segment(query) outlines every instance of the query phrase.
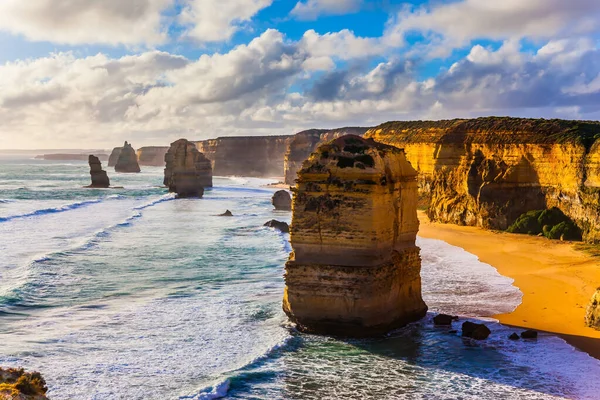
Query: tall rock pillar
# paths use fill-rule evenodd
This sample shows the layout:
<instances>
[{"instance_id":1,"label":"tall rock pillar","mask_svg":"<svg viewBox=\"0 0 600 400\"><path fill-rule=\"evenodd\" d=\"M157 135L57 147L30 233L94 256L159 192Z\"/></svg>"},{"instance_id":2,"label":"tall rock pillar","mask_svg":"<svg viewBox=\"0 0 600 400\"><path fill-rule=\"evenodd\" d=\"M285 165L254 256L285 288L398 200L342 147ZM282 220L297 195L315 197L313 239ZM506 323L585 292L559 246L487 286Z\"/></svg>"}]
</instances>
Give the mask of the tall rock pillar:
<instances>
[{"instance_id":1,"label":"tall rock pillar","mask_svg":"<svg viewBox=\"0 0 600 400\"><path fill-rule=\"evenodd\" d=\"M285 276L286 286L283 303L284 311L300 330L315 333L360 337L382 334L422 318L428 309L421 297L420 250L415 244L419 223L417 217L417 173L407 160L402 150L349 134L321 146L303 165L298 174L298 185L294 192L291 237L293 251L287 264Z\"/></svg>"},{"instance_id":2,"label":"tall rock pillar","mask_svg":"<svg viewBox=\"0 0 600 400\"><path fill-rule=\"evenodd\" d=\"M172 144L165 156L165 161L166 165L164 179L164 184L168 187L170 192L175 192L180 197L202 197L204 192L204 188L213 186L213 179L211 161L198 151L195 144L185 139L180 139Z\"/></svg>"}]
</instances>

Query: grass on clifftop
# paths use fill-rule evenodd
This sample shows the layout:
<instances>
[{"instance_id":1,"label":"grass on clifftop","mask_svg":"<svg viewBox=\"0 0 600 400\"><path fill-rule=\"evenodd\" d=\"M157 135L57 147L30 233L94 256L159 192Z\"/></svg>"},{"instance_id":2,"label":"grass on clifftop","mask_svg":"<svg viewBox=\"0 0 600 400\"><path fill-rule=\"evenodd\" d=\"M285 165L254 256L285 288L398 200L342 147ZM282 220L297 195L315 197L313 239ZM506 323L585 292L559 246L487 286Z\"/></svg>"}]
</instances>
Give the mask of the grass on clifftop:
<instances>
[{"instance_id":1,"label":"grass on clifftop","mask_svg":"<svg viewBox=\"0 0 600 400\"><path fill-rule=\"evenodd\" d=\"M533 235L542 235L550 239L556 239L574 241L582 241L582 235L581 231L570 218L565 215L560 209L555 207L548 210L539 210L527 212L519 217L507 230L509 233L517 233Z\"/></svg>"}]
</instances>

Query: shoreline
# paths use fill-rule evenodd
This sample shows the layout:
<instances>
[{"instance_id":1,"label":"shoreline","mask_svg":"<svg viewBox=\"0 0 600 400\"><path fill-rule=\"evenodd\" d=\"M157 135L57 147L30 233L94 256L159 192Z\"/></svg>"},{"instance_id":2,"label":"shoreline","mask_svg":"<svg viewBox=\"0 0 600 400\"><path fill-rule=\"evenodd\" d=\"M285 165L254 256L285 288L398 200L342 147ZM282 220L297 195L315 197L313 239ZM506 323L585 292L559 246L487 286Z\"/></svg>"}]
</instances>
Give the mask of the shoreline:
<instances>
[{"instance_id":1,"label":"shoreline","mask_svg":"<svg viewBox=\"0 0 600 400\"><path fill-rule=\"evenodd\" d=\"M574 243L549 240L541 237L515 234L487 230L480 228L430 222L424 212L419 211L420 228L419 235L424 238L442 240L477 256L481 262L491 265L502 275L511 278L523 294L522 303L511 313L492 316L505 325L521 329L532 329L557 335L571 345L595 358L600 360L600 331L585 326L584 319L586 308L600 282L600 260L576 249Z\"/></svg>"}]
</instances>

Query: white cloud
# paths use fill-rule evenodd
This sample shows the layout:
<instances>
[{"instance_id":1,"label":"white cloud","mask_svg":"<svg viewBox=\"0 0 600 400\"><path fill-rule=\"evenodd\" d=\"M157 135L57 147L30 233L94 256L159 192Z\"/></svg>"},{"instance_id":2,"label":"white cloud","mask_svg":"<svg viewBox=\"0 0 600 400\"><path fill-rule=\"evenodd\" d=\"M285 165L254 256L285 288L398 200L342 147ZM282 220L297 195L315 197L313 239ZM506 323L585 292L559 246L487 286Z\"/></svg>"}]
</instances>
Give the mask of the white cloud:
<instances>
[{"instance_id":1,"label":"white cloud","mask_svg":"<svg viewBox=\"0 0 600 400\"><path fill-rule=\"evenodd\" d=\"M11 33L25 36L30 41L49 41L57 43L75 45L79 44L140 45L156 45L164 42L167 36L163 26L161 13L173 4L173 0L103 0L99 1L81 0L28 0L1 0L0 5L0 29Z\"/></svg>"},{"instance_id":2,"label":"white cloud","mask_svg":"<svg viewBox=\"0 0 600 400\"><path fill-rule=\"evenodd\" d=\"M323 15L341 15L359 11L362 1L363 0L306 0L304 1L299 1L291 12L291 15L302 20L314 20Z\"/></svg>"},{"instance_id":3,"label":"white cloud","mask_svg":"<svg viewBox=\"0 0 600 400\"><path fill-rule=\"evenodd\" d=\"M190 27L186 33L186 35L200 42L214 42L228 40L233 34L239 30L241 25L249 21L261 10L271 5L273 0L186 0L186 6L183 10L180 16L180 22Z\"/></svg>"}]
</instances>

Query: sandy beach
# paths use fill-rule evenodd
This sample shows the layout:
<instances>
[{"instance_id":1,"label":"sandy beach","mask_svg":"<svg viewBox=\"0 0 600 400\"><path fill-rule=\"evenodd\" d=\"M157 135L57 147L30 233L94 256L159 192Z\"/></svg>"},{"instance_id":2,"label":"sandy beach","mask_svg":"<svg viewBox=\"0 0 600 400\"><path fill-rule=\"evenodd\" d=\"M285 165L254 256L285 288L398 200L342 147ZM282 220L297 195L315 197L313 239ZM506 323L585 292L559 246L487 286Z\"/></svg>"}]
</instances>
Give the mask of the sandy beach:
<instances>
[{"instance_id":1,"label":"sandy beach","mask_svg":"<svg viewBox=\"0 0 600 400\"><path fill-rule=\"evenodd\" d=\"M482 262L492 265L503 275L514 279L514 283L523 293L523 302L514 312L495 316L504 324L524 328L529 328L558 334L571 344L600 360L600 332L585 326L584 321L585 310L592 295L600 283L600 259L594 257L576 249L573 243L549 240L545 238L483 230L479 228L435 223L430 222L424 212L418 212L421 223L419 235L425 238L438 239L462 248L478 257Z\"/></svg>"}]
</instances>

